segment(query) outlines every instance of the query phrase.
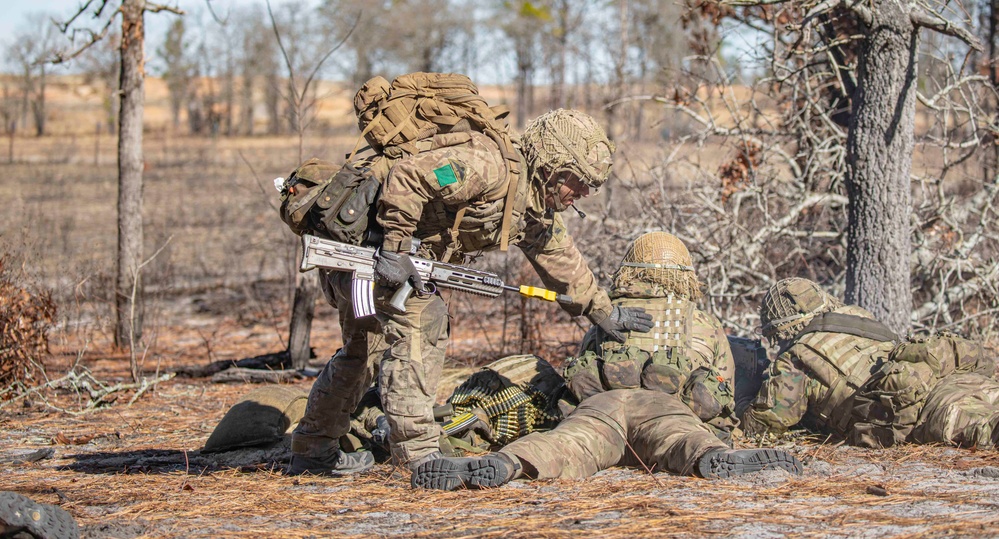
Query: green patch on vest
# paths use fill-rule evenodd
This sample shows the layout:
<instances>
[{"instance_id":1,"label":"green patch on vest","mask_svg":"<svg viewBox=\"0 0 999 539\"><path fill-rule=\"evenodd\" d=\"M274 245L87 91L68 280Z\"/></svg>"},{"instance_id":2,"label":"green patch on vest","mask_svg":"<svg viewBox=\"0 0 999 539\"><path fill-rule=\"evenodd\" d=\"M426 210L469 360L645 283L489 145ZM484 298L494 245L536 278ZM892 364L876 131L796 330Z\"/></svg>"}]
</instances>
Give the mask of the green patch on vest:
<instances>
[{"instance_id":1,"label":"green patch on vest","mask_svg":"<svg viewBox=\"0 0 999 539\"><path fill-rule=\"evenodd\" d=\"M458 182L458 180L451 164L448 164L433 170L433 172L437 180L440 187L444 187Z\"/></svg>"}]
</instances>

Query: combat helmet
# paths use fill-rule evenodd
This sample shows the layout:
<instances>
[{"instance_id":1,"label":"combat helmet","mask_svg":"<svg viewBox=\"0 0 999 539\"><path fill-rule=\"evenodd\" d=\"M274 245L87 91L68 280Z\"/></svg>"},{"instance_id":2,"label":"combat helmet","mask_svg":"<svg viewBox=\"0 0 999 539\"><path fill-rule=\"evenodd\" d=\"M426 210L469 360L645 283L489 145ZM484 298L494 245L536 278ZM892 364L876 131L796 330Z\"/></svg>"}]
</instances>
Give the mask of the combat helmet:
<instances>
[{"instance_id":1,"label":"combat helmet","mask_svg":"<svg viewBox=\"0 0 999 539\"><path fill-rule=\"evenodd\" d=\"M815 282L802 278L788 278L779 281L770 287L762 302L760 312L762 334L771 342L791 340L817 315L830 311L843 305L841 301L826 292Z\"/></svg>"},{"instance_id":2,"label":"combat helmet","mask_svg":"<svg viewBox=\"0 0 999 539\"><path fill-rule=\"evenodd\" d=\"M607 137L604 131L592 117L582 112L568 109L556 109L534 119L526 128L521 138L522 148L529 167L536 174L543 170L549 173L550 178L565 170L576 174L584 184L594 189L599 188L607 179L610 173L615 146Z\"/></svg>"},{"instance_id":3,"label":"combat helmet","mask_svg":"<svg viewBox=\"0 0 999 539\"><path fill-rule=\"evenodd\" d=\"M615 290L627 289L639 282L656 287L664 296L672 294L694 300L701 297L700 284L694 271L690 253L682 241L673 235L662 231L654 231L642 235L631 243L620 265L613 278Z\"/></svg>"}]
</instances>

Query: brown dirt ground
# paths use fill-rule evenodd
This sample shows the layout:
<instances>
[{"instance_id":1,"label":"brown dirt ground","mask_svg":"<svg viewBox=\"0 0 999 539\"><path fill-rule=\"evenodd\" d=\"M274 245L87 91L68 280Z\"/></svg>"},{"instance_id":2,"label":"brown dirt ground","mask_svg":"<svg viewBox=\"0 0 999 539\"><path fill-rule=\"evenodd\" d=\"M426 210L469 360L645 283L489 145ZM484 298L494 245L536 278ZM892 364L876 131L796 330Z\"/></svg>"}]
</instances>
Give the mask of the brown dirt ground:
<instances>
[{"instance_id":1,"label":"brown dirt ground","mask_svg":"<svg viewBox=\"0 0 999 539\"><path fill-rule=\"evenodd\" d=\"M116 406L81 417L50 413L35 406L5 415L0 440L0 473L4 487L42 502L59 504L76 518L85 537L279 537L283 538L377 536L434 537L565 537L594 533L605 537L706 536L780 537L785 536L861 537L994 536L999 519L999 459L994 452L981 453L945 448L911 447L876 452L800 441L788 447L807 461L806 473L799 478L773 471L720 482L614 468L585 481L516 482L498 490L448 493L410 490L407 475L385 464L355 479L290 478L278 472L287 450L233 452L222 458L201 456L197 451L226 407L248 388L240 385L214 385L201 381L178 380L162 384L155 393L128 407ZM55 449L52 457L29 465L10 462L25 453L46 448Z\"/></svg>"},{"instance_id":2,"label":"brown dirt ground","mask_svg":"<svg viewBox=\"0 0 999 539\"><path fill-rule=\"evenodd\" d=\"M67 509L78 521L84 538L276 537L572 537L588 533L608 537L772 537L795 536L846 537L996 537L999 523L999 452L911 446L879 451L851 448L800 437L780 443L807 463L805 474L795 478L777 470L728 480L708 480L616 468L582 481L517 481L500 489L449 493L411 490L408 475L386 464L356 478L285 477L280 471L288 457L287 445L204 456L198 451L231 404L255 386L243 384L214 384L205 379L173 378L128 406L131 392L122 392L111 405L83 414L55 411L53 406L74 411L87 401L66 390L0 411L0 487ZM100 381L127 381L127 360L94 346L82 361ZM222 323L216 341L228 344L233 358L261 348L254 335L266 328L229 329ZM209 361L196 348L178 349L172 359L161 359L161 370L203 365ZM450 368L438 395L441 400L472 369ZM57 364L67 364L73 345L55 351L49 374L59 375ZM328 319L315 327L320 340L336 339ZM52 450L52 456L32 463L20 462L38 450ZM180 326L161 328L162 333L181 336L190 330ZM300 380L291 385L307 390L312 380ZM460 341L456 350L474 346L472 341Z\"/></svg>"}]
</instances>

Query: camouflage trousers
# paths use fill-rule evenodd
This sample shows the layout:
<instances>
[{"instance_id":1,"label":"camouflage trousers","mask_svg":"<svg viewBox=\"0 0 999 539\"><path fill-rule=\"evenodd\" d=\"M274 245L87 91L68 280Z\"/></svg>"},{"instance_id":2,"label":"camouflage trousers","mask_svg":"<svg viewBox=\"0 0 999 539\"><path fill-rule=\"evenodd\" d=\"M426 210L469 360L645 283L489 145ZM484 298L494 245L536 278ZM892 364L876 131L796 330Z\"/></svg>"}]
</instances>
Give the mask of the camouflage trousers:
<instances>
[{"instance_id":1,"label":"camouflage trousers","mask_svg":"<svg viewBox=\"0 0 999 539\"><path fill-rule=\"evenodd\" d=\"M349 431L351 416L365 392L377 375L380 397L391 432L389 440L393 461L405 465L438 450L442 430L434 420L433 408L449 335L447 306L439 295L413 296L405 304L407 313L395 313L387 306L388 296L377 296L378 315L355 319L351 297L351 275L343 272L328 272L323 280L324 293L337 310L342 331L343 347L334 354L313 385L304 416L293 433L292 452L327 461L339 450L339 438Z\"/></svg>"},{"instance_id":2,"label":"camouflage trousers","mask_svg":"<svg viewBox=\"0 0 999 539\"><path fill-rule=\"evenodd\" d=\"M942 443L981 449L993 448L999 439L999 381L976 373L966 373L947 376L936 385L928 395L917 424L910 436L910 441L917 443Z\"/></svg>"},{"instance_id":3,"label":"camouflage trousers","mask_svg":"<svg viewBox=\"0 0 999 539\"><path fill-rule=\"evenodd\" d=\"M698 417L674 395L640 389L623 389L600 393L583 401L573 412L552 431L533 433L504 447L501 452L514 456L523 464L525 475L538 479L582 479L615 465L635 466L687 475L692 474L700 457L710 450L728 449Z\"/></svg>"}]
</instances>

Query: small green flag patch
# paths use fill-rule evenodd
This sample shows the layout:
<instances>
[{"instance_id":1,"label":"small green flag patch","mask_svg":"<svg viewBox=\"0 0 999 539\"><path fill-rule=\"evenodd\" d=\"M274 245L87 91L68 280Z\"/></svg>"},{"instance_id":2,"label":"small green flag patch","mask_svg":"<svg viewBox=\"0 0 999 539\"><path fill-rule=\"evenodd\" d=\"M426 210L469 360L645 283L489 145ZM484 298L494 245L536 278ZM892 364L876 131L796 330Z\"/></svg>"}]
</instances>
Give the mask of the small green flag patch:
<instances>
[{"instance_id":1,"label":"small green flag patch","mask_svg":"<svg viewBox=\"0 0 999 539\"><path fill-rule=\"evenodd\" d=\"M440 186L443 187L456 183L458 181L453 168L450 164L448 164L438 168L433 171Z\"/></svg>"}]
</instances>

